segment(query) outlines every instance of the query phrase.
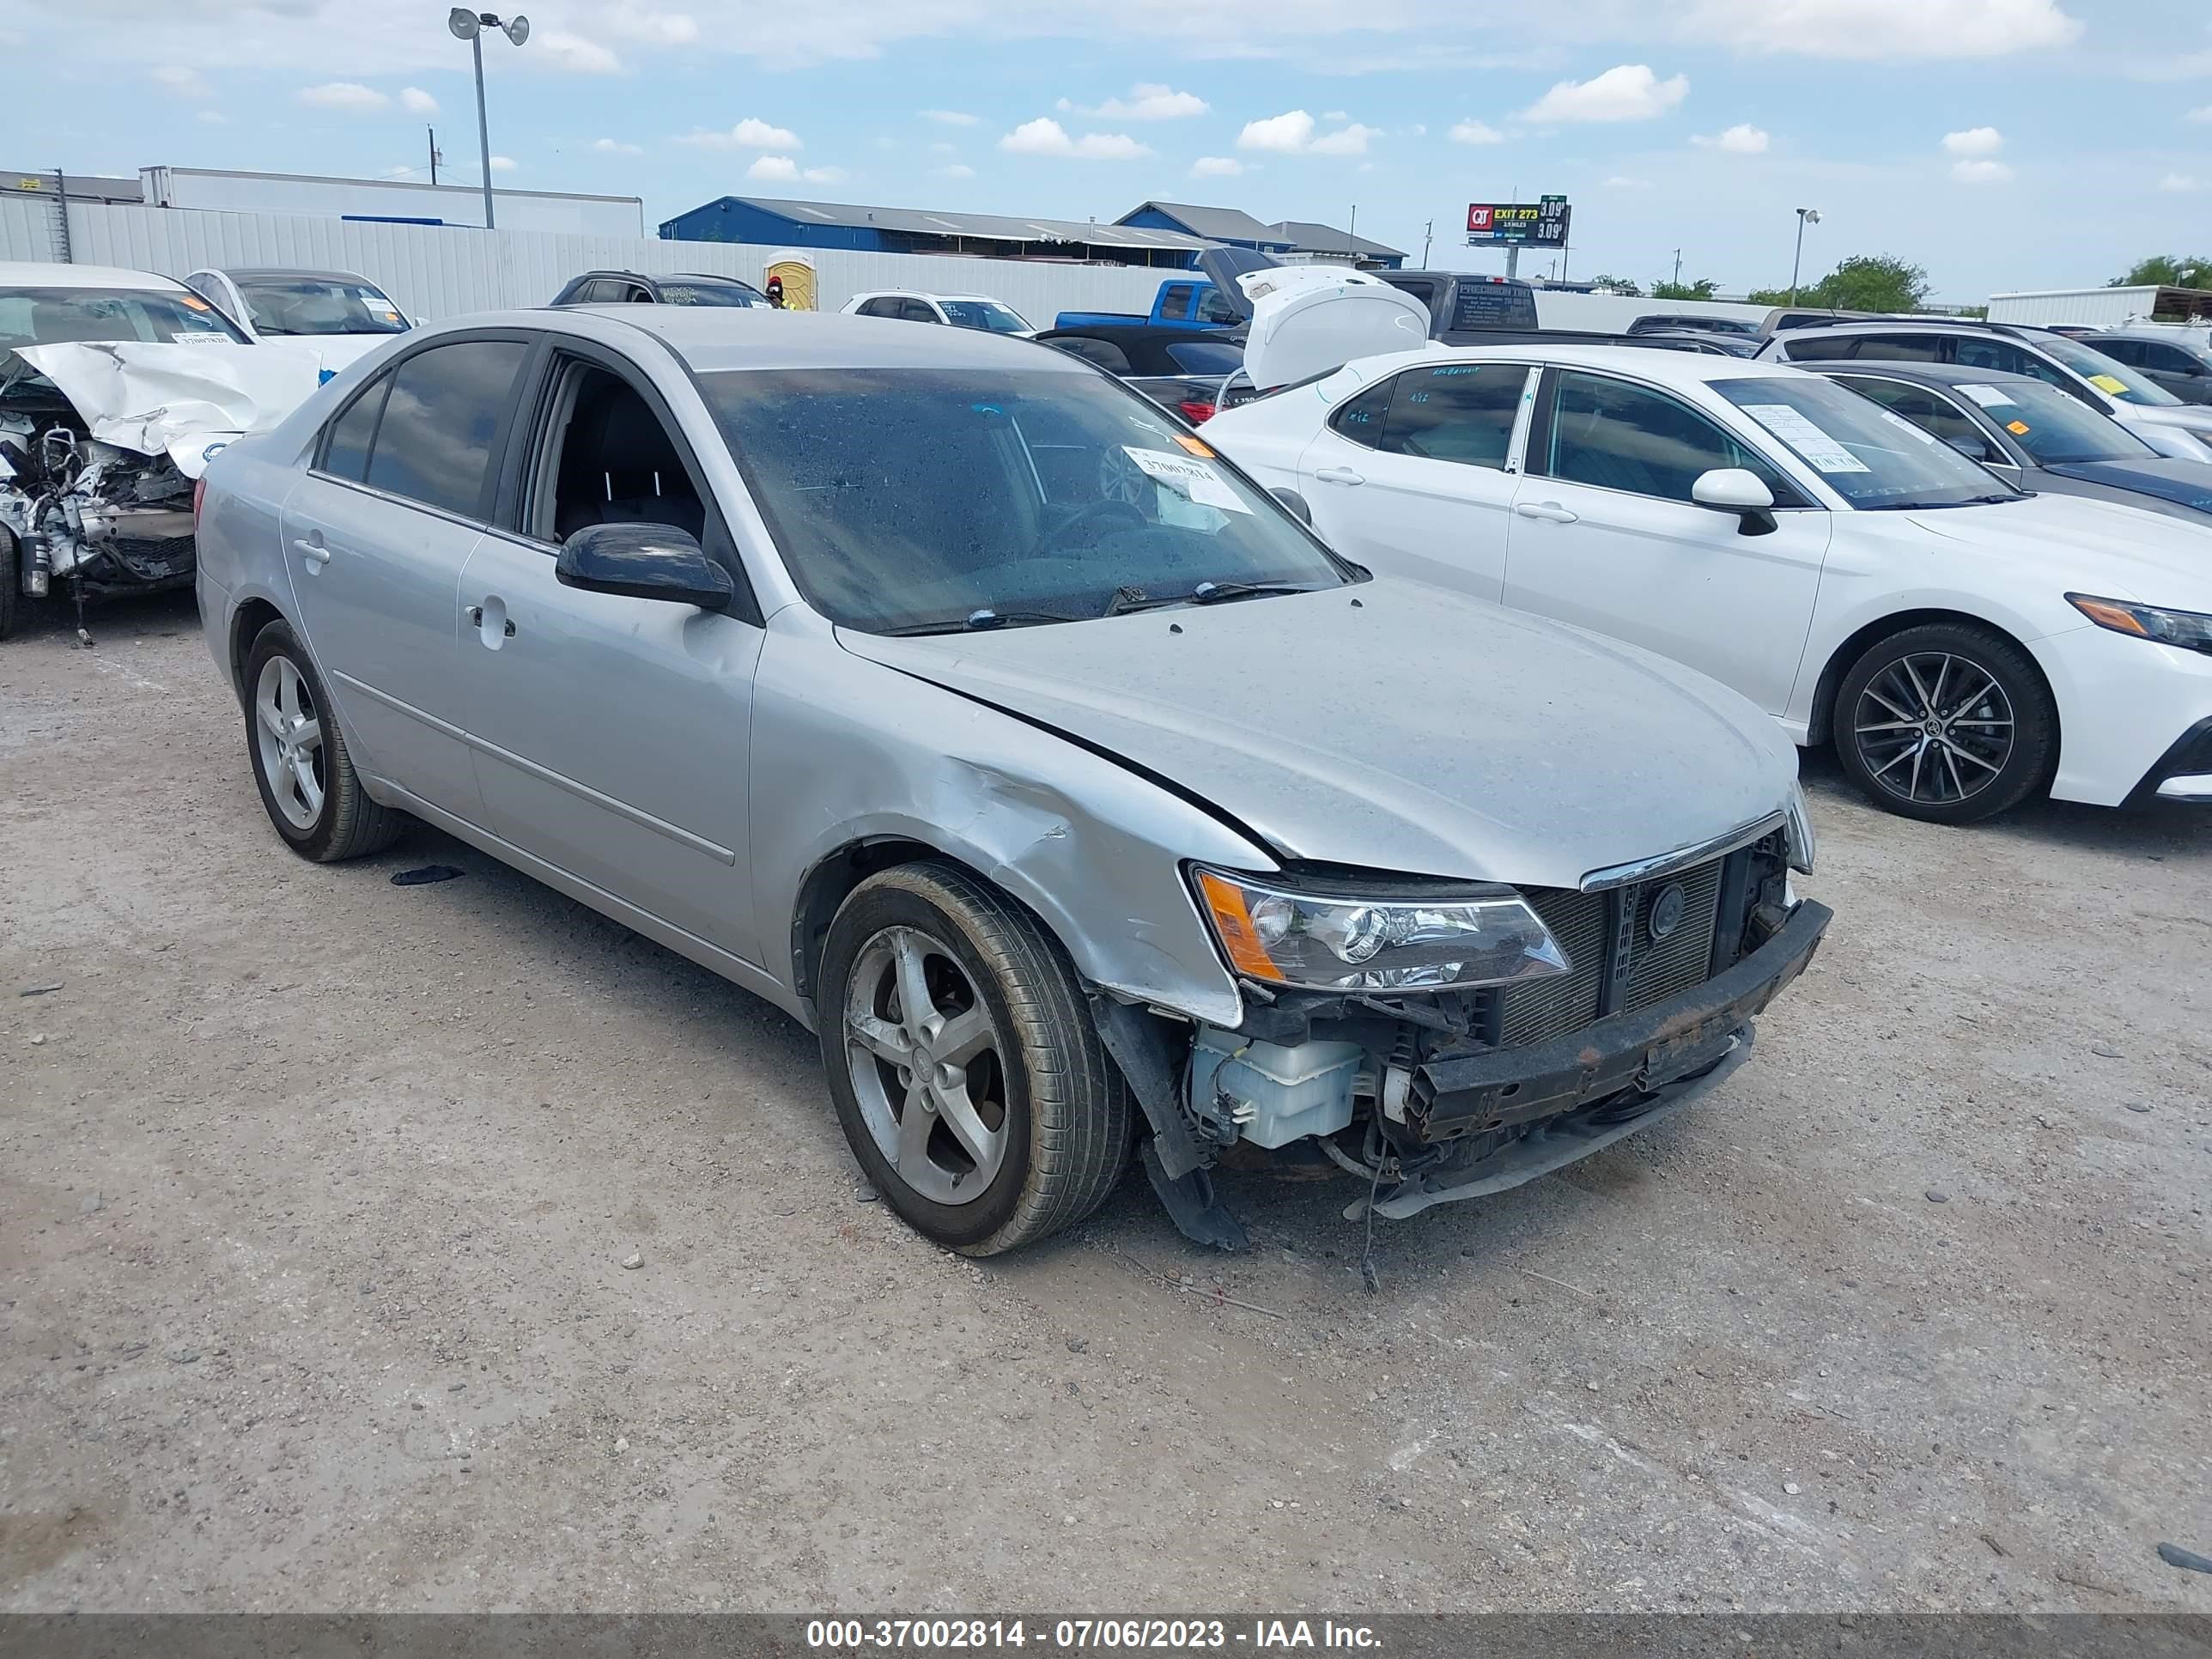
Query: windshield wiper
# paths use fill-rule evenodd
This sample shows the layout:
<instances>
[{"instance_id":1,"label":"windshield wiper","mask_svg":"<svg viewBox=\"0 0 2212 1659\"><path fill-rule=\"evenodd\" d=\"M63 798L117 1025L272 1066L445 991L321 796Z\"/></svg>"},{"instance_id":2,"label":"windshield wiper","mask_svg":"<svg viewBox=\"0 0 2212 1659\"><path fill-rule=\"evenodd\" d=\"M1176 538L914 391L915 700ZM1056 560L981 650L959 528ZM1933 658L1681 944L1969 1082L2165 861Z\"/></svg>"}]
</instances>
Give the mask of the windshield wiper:
<instances>
[{"instance_id":1,"label":"windshield wiper","mask_svg":"<svg viewBox=\"0 0 2212 1659\"><path fill-rule=\"evenodd\" d=\"M1127 586L1117 590L1101 615L1112 616L1135 611L1187 605L1203 605L1239 599L1308 592L1320 590L1308 585L1282 582L1204 581L1185 594L1150 596L1140 588Z\"/></svg>"},{"instance_id":2,"label":"windshield wiper","mask_svg":"<svg viewBox=\"0 0 2212 1659\"><path fill-rule=\"evenodd\" d=\"M1075 623L1085 618L1052 611L1017 610L998 611L986 607L975 611L963 619L912 624L876 631L892 636L939 635L970 631L988 631L1004 627Z\"/></svg>"}]
</instances>

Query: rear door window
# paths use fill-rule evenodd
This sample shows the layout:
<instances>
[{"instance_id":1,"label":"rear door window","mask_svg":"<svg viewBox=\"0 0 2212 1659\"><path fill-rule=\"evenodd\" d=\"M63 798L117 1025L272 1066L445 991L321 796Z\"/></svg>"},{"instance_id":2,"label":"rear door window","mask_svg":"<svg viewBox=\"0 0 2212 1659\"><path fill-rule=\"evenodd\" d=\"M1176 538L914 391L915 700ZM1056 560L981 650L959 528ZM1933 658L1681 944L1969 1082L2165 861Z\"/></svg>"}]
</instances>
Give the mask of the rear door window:
<instances>
[{"instance_id":1,"label":"rear door window","mask_svg":"<svg viewBox=\"0 0 2212 1659\"><path fill-rule=\"evenodd\" d=\"M1190 284L1172 284L1163 289L1160 303L1160 316L1163 320L1172 321L1188 320L1192 315L1194 289Z\"/></svg>"},{"instance_id":2,"label":"rear door window","mask_svg":"<svg viewBox=\"0 0 2212 1659\"><path fill-rule=\"evenodd\" d=\"M1528 378L1527 366L1510 364L1448 364L1406 369L1395 378L1380 446L1384 451L1417 458L1503 470Z\"/></svg>"},{"instance_id":3,"label":"rear door window","mask_svg":"<svg viewBox=\"0 0 2212 1659\"><path fill-rule=\"evenodd\" d=\"M515 385L527 348L520 341L462 341L420 351L395 367L364 477L369 486L471 519L485 520L493 483L493 464L509 412Z\"/></svg>"}]
</instances>

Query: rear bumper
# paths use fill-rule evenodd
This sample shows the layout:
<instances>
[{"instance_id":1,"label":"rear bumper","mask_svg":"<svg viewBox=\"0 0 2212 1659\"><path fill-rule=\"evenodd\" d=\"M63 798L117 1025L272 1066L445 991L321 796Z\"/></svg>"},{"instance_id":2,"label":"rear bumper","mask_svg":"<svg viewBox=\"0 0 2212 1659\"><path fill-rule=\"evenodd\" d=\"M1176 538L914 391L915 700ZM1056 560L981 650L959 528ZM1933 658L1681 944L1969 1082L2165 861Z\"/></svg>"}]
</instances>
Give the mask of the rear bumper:
<instances>
[{"instance_id":1,"label":"rear bumper","mask_svg":"<svg viewBox=\"0 0 2212 1659\"><path fill-rule=\"evenodd\" d=\"M1782 928L1759 949L1686 994L1630 1013L1613 1016L1559 1038L1510 1048L1430 1060L1417 1073L1417 1085L1433 1097L1427 1120L1431 1139L1506 1128L1576 1109L1626 1091L1651 1095L1709 1069L1731 1056L1752 1019L1801 974L1813 957L1833 915L1826 907L1807 900L1797 906Z\"/></svg>"}]
</instances>

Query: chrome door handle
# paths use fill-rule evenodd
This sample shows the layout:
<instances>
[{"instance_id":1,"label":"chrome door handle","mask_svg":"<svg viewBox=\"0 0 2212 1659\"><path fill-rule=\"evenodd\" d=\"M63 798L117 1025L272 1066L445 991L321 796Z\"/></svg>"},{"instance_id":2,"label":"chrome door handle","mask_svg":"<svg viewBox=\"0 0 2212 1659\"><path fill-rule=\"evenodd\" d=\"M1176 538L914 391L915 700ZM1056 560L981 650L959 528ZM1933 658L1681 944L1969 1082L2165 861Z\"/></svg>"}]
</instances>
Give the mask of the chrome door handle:
<instances>
[{"instance_id":1,"label":"chrome door handle","mask_svg":"<svg viewBox=\"0 0 2212 1659\"><path fill-rule=\"evenodd\" d=\"M1558 502L1520 502L1513 508L1517 515L1529 519L1560 524L1570 524L1577 521L1579 515Z\"/></svg>"},{"instance_id":2,"label":"chrome door handle","mask_svg":"<svg viewBox=\"0 0 2212 1659\"><path fill-rule=\"evenodd\" d=\"M304 538L295 538L292 544L296 550L311 563L319 566L327 564L331 557L331 550L320 543Z\"/></svg>"},{"instance_id":3,"label":"chrome door handle","mask_svg":"<svg viewBox=\"0 0 2212 1659\"><path fill-rule=\"evenodd\" d=\"M1334 466L1317 469L1314 476L1317 481L1348 486L1363 484L1364 476L1351 469Z\"/></svg>"}]
</instances>

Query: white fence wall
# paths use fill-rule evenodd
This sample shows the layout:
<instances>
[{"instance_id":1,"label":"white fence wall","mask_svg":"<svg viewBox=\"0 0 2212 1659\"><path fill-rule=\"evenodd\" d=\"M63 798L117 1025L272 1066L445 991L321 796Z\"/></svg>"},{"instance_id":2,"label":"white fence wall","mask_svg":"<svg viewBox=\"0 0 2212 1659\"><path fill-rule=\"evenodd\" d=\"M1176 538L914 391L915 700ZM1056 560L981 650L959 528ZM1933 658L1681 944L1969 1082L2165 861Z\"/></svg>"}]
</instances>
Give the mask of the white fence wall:
<instances>
[{"instance_id":1,"label":"white fence wall","mask_svg":"<svg viewBox=\"0 0 2212 1659\"><path fill-rule=\"evenodd\" d=\"M574 274L595 268L726 274L760 285L765 266L781 250L758 246L353 222L325 217L70 203L70 241L76 262L146 270L179 278L201 267L283 265L356 271L380 283L409 314L429 320L479 310L544 304ZM984 293L1001 300L1043 328L1062 310L1147 311L1168 270L1056 264L982 258L823 250L813 252L821 308L834 311L854 294L879 288ZM0 260L54 260L60 257L51 200L0 195Z\"/></svg>"},{"instance_id":2,"label":"white fence wall","mask_svg":"<svg viewBox=\"0 0 2212 1659\"><path fill-rule=\"evenodd\" d=\"M2154 286L2027 292L1992 295L1986 311L1990 321L2031 325L2067 324L2112 328L2149 316L2159 290Z\"/></svg>"}]
</instances>

